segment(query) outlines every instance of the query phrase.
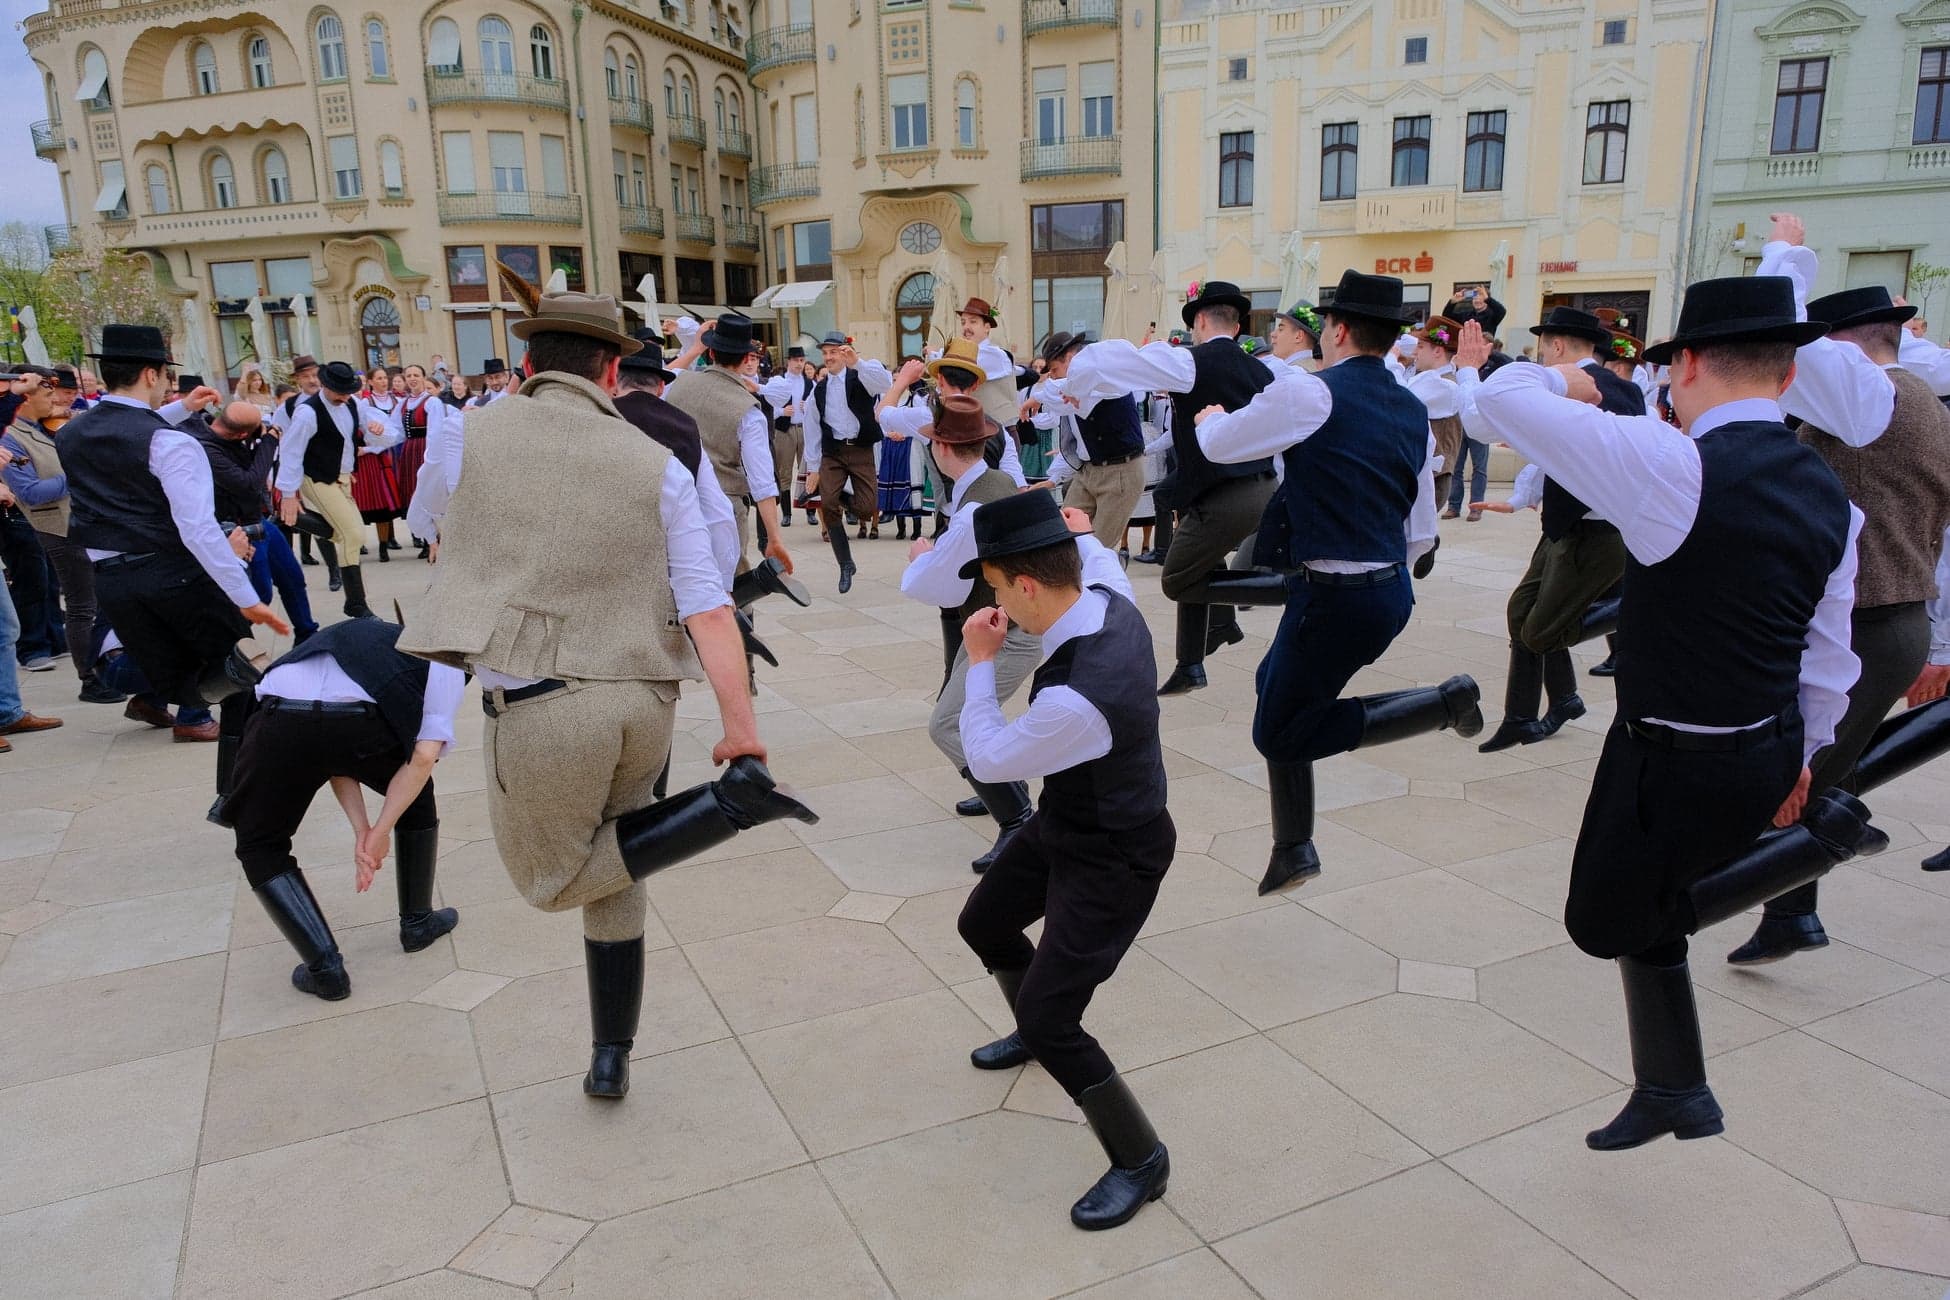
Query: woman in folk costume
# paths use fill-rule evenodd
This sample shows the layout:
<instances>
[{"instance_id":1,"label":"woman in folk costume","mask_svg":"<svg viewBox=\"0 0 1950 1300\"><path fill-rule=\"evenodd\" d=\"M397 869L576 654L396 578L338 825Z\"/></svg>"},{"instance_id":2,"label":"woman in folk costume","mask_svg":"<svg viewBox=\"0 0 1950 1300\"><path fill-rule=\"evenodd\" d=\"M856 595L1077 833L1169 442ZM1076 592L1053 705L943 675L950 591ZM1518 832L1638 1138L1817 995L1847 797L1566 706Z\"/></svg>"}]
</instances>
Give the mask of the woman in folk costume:
<instances>
[{"instance_id":1,"label":"woman in folk costume","mask_svg":"<svg viewBox=\"0 0 1950 1300\"><path fill-rule=\"evenodd\" d=\"M879 517L893 517L897 526L897 538L905 540L908 521L913 519L916 537L920 537L920 459L914 455L914 441L904 435L888 435L879 444L878 469L878 495ZM905 391L892 402L896 405L926 407L928 399L926 388L916 387ZM862 536L878 539L879 518L863 526ZM905 357L902 364L915 359Z\"/></svg>"},{"instance_id":2,"label":"woman in folk costume","mask_svg":"<svg viewBox=\"0 0 1950 1300\"><path fill-rule=\"evenodd\" d=\"M357 457L352 482L352 499L365 523L376 526L379 538L378 562L389 563L388 551L400 548L393 538L393 520L401 515L408 497L402 494L391 449L368 451L362 447ZM392 393L390 373L381 365L369 371L367 388L359 397L372 418L391 424L397 423L402 400Z\"/></svg>"},{"instance_id":3,"label":"woman in folk costume","mask_svg":"<svg viewBox=\"0 0 1950 1300\"><path fill-rule=\"evenodd\" d=\"M425 462L430 438L439 436L447 420L459 418L455 409L443 400L439 388L419 365L408 365L402 372L407 392L397 414L405 438L394 451L398 495L401 500L410 503L416 490L421 469ZM429 555L428 538L416 538L419 559L426 560Z\"/></svg>"}]
</instances>

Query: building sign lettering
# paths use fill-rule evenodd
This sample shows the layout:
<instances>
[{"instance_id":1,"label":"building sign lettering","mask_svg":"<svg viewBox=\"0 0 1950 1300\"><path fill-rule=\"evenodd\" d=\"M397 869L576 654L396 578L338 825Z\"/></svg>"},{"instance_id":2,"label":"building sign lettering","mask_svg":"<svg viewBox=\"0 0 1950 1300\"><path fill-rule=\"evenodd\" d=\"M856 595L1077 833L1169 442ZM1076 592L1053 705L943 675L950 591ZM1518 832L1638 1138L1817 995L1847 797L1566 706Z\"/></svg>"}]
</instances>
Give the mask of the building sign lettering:
<instances>
[{"instance_id":1,"label":"building sign lettering","mask_svg":"<svg viewBox=\"0 0 1950 1300\"><path fill-rule=\"evenodd\" d=\"M1539 274L1565 274L1578 272L1579 262L1574 260L1568 261L1543 261L1539 263Z\"/></svg>"},{"instance_id":2,"label":"building sign lettering","mask_svg":"<svg viewBox=\"0 0 1950 1300\"><path fill-rule=\"evenodd\" d=\"M1435 259L1424 250L1417 257L1375 258L1375 275L1397 275L1410 273L1421 274L1431 274L1435 267Z\"/></svg>"}]
</instances>

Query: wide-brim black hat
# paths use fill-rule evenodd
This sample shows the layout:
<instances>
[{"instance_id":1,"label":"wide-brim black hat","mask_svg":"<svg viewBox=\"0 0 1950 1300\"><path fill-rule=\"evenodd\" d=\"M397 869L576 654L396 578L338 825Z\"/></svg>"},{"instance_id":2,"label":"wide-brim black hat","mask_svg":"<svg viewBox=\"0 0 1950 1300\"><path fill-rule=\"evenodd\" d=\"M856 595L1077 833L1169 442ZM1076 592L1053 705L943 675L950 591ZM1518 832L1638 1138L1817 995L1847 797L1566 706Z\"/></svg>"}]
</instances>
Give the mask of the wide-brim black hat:
<instances>
[{"instance_id":1,"label":"wide-brim black hat","mask_svg":"<svg viewBox=\"0 0 1950 1300\"><path fill-rule=\"evenodd\" d=\"M152 326L119 324L108 324L103 327L101 350L86 353L91 358L101 360L149 362L159 365L175 364L160 329Z\"/></svg>"},{"instance_id":2,"label":"wide-brim black hat","mask_svg":"<svg viewBox=\"0 0 1950 1300\"><path fill-rule=\"evenodd\" d=\"M1830 327L1819 321L1797 321L1791 280L1778 276L1721 277L1688 285L1674 336L1645 350L1644 359L1652 365L1667 365L1678 350L1738 342L1789 342L1799 347L1825 335Z\"/></svg>"},{"instance_id":3,"label":"wide-brim black hat","mask_svg":"<svg viewBox=\"0 0 1950 1300\"><path fill-rule=\"evenodd\" d=\"M1251 312L1251 300L1233 283L1221 281L1208 281L1196 286L1197 291L1186 303L1181 312L1182 320L1188 328L1192 326L1199 312L1208 307L1218 305L1233 306L1243 318Z\"/></svg>"},{"instance_id":4,"label":"wide-brim black hat","mask_svg":"<svg viewBox=\"0 0 1950 1300\"><path fill-rule=\"evenodd\" d=\"M1608 347L1615 333L1595 315L1567 306L1552 307L1542 322L1530 328L1529 332L1540 337L1546 334L1560 334L1587 340L1601 347Z\"/></svg>"},{"instance_id":5,"label":"wide-brim black hat","mask_svg":"<svg viewBox=\"0 0 1950 1300\"><path fill-rule=\"evenodd\" d=\"M754 324L750 317L735 313L728 313L717 318L700 336L700 344L709 351L728 354L748 355L760 348L754 337Z\"/></svg>"},{"instance_id":6,"label":"wide-brim black hat","mask_svg":"<svg viewBox=\"0 0 1950 1300\"><path fill-rule=\"evenodd\" d=\"M507 373L508 367L503 359L491 357L484 361L481 373L483 377Z\"/></svg>"},{"instance_id":7,"label":"wide-brim black hat","mask_svg":"<svg viewBox=\"0 0 1950 1300\"><path fill-rule=\"evenodd\" d=\"M1416 317L1403 305L1403 281L1393 277L1369 275L1349 269L1343 272L1332 301L1319 307L1320 315L1364 318L1399 325L1410 323Z\"/></svg>"},{"instance_id":8,"label":"wide-brim black hat","mask_svg":"<svg viewBox=\"0 0 1950 1300\"><path fill-rule=\"evenodd\" d=\"M806 353L803 346L790 346L787 350L786 355L787 359L805 359Z\"/></svg>"},{"instance_id":9,"label":"wide-brim black hat","mask_svg":"<svg viewBox=\"0 0 1950 1300\"><path fill-rule=\"evenodd\" d=\"M658 337L647 329L636 333L636 339L642 345L639 351L622 357L619 364L621 370L632 372L647 372L657 375L665 383L673 382L677 377L676 373L665 367L661 343Z\"/></svg>"},{"instance_id":10,"label":"wide-brim black hat","mask_svg":"<svg viewBox=\"0 0 1950 1300\"><path fill-rule=\"evenodd\" d=\"M1092 342L1087 331L1083 331L1073 334L1061 330L1052 334L1045 339L1039 356L1047 364L1057 360L1069 352L1087 345Z\"/></svg>"},{"instance_id":11,"label":"wide-brim black hat","mask_svg":"<svg viewBox=\"0 0 1950 1300\"><path fill-rule=\"evenodd\" d=\"M338 394L347 395L357 393L362 385L361 376L347 363L340 360L327 363L320 368L318 378L322 387Z\"/></svg>"},{"instance_id":12,"label":"wide-brim black hat","mask_svg":"<svg viewBox=\"0 0 1950 1300\"><path fill-rule=\"evenodd\" d=\"M1812 300L1807 305L1807 318L1827 325L1831 331L1871 324L1891 322L1901 324L1919 314L1917 305L1896 305L1884 286L1868 286L1843 291Z\"/></svg>"},{"instance_id":13,"label":"wide-brim black hat","mask_svg":"<svg viewBox=\"0 0 1950 1300\"><path fill-rule=\"evenodd\" d=\"M980 577L982 562L1007 556L1064 545L1075 545L1075 538L1064 521L1055 497L1046 491L1035 490L1017 493L982 505L975 516L974 527L978 557L964 564L958 572L962 578Z\"/></svg>"}]
</instances>

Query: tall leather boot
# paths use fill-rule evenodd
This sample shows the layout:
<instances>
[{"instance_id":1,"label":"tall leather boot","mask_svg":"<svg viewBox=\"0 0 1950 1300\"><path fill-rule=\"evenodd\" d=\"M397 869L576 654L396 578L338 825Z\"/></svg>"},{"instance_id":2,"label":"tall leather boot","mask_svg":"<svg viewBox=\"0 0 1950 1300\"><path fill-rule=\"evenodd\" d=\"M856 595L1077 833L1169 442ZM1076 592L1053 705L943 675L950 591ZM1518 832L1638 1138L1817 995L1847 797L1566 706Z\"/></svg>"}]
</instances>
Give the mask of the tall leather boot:
<instances>
[{"instance_id":1,"label":"tall leather boot","mask_svg":"<svg viewBox=\"0 0 1950 1300\"><path fill-rule=\"evenodd\" d=\"M1569 722L1585 715L1589 711L1577 692L1575 670L1568 649L1556 649L1542 655L1542 667L1545 691L1550 704L1541 720L1545 736L1553 735Z\"/></svg>"},{"instance_id":2,"label":"tall leather boot","mask_svg":"<svg viewBox=\"0 0 1950 1300\"><path fill-rule=\"evenodd\" d=\"M339 562L337 549L334 543L328 540L320 539L319 550L327 569L328 583L328 591L337 592L342 589L342 570Z\"/></svg>"},{"instance_id":3,"label":"tall leather boot","mask_svg":"<svg viewBox=\"0 0 1950 1300\"><path fill-rule=\"evenodd\" d=\"M836 520L829 530L829 541L839 569L838 592L843 595L850 590L857 568L851 556L850 542L846 534L844 517Z\"/></svg>"},{"instance_id":4,"label":"tall leather boot","mask_svg":"<svg viewBox=\"0 0 1950 1300\"><path fill-rule=\"evenodd\" d=\"M767 594L781 594L801 606L811 605L811 594L802 584L785 572L783 565L774 557L766 557L750 569L736 576L732 589L733 602L738 609L745 609Z\"/></svg>"},{"instance_id":5,"label":"tall leather boot","mask_svg":"<svg viewBox=\"0 0 1950 1300\"><path fill-rule=\"evenodd\" d=\"M207 705L216 706L254 688L263 677L241 648L234 645L223 658L208 665L198 679L196 689L199 698Z\"/></svg>"},{"instance_id":6,"label":"tall leather boot","mask_svg":"<svg viewBox=\"0 0 1950 1300\"><path fill-rule=\"evenodd\" d=\"M1908 773L1950 750L1950 696L1895 715L1878 726L1869 743L1857 759L1847 784L1859 793L1864 793Z\"/></svg>"},{"instance_id":7,"label":"tall leather boot","mask_svg":"<svg viewBox=\"0 0 1950 1300\"><path fill-rule=\"evenodd\" d=\"M695 786L674 796L622 815L615 822L621 856L633 880L640 878L733 838L738 832L787 817L811 824L819 820L815 813L776 785L762 763L745 755L732 761L725 775L712 783Z\"/></svg>"},{"instance_id":8,"label":"tall leather boot","mask_svg":"<svg viewBox=\"0 0 1950 1300\"><path fill-rule=\"evenodd\" d=\"M1509 667L1503 720L1490 738L1479 746L1479 753L1497 752L1521 744L1532 743L1546 735L1538 716L1542 700L1544 665L1543 657L1514 639L1510 643Z\"/></svg>"},{"instance_id":9,"label":"tall leather boot","mask_svg":"<svg viewBox=\"0 0 1950 1300\"><path fill-rule=\"evenodd\" d=\"M458 913L454 908L433 908L433 889L439 842L439 826L437 820L431 825L413 828L397 827L394 833L401 947L408 953L421 951L457 926Z\"/></svg>"},{"instance_id":10,"label":"tall leather boot","mask_svg":"<svg viewBox=\"0 0 1950 1300\"><path fill-rule=\"evenodd\" d=\"M1581 643L1602 635L1608 637L1617 632L1623 602L1621 597L1613 595L1599 598L1590 605L1583 616L1577 641Z\"/></svg>"},{"instance_id":11,"label":"tall leather boot","mask_svg":"<svg viewBox=\"0 0 1950 1300\"><path fill-rule=\"evenodd\" d=\"M232 829L233 823L225 809L235 785L235 764L249 717L257 708L254 694L239 692L219 705L219 730L217 744L215 778L215 799L206 814L206 820L225 829Z\"/></svg>"},{"instance_id":12,"label":"tall leather boot","mask_svg":"<svg viewBox=\"0 0 1950 1300\"><path fill-rule=\"evenodd\" d=\"M1244 633L1237 619L1235 606L1259 607L1282 606L1286 598L1286 577L1281 574L1250 570L1221 569L1212 571L1203 585L1213 596L1230 600L1232 604L1211 606L1204 652L1208 655L1226 646L1243 642Z\"/></svg>"},{"instance_id":13,"label":"tall leather boot","mask_svg":"<svg viewBox=\"0 0 1950 1300\"><path fill-rule=\"evenodd\" d=\"M1074 1225L1087 1231L1114 1228L1130 1220L1146 1204L1165 1194L1169 1173L1169 1153L1123 1078L1114 1071L1107 1079L1084 1090L1075 1100L1111 1162L1111 1168L1072 1206L1071 1217Z\"/></svg>"},{"instance_id":14,"label":"tall leather boot","mask_svg":"<svg viewBox=\"0 0 1950 1300\"><path fill-rule=\"evenodd\" d=\"M975 1068L986 1070L1002 1070L1025 1064L1033 1059L1033 1055L1023 1041L1019 1030L1012 1029L1008 1035L971 1051L970 1058ZM995 970L990 972L1001 990L1012 1017L1015 1012L1017 998L1026 970Z\"/></svg>"},{"instance_id":15,"label":"tall leather boot","mask_svg":"<svg viewBox=\"0 0 1950 1300\"><path fill-rule=\"evenodd\" d=\"M313 896L304 875L293 860L291 867L254 889L257 899L280 931L301 957L303 962L292 971L291 982L296 989L331 1002L349 997L351 986L336 941Z\"/></svg>"},{"instance_id":16,"label":"tall leather boot","mask_svg":"<svg viewBox=\"0 0 1950 1300\"><path fill-rule=\"evenodd\" d=\"M1030 819L1034 812L1026 782L986 783L977 781L965 766L960 771L1001 829L991 848L971 863L973 871L980 875L992 866L1008 842Z\"/></svg>"},{"instance_id":17,"label":"tall leather boot","mask_svg":"<svg viewBox=\"0 0 1950 1300\"><path fill-rule=\"evenodd\" d=\"M1854 856L1867 832L1868 810L1853 796L1833 788L1811 801L1800 822L1791 828L1765 833L1750 849L1696 881L1687 891L1700 930L1764 902L1803 890L1838 863ZM1762 964L1782 959L1798 951L1825 946L1828 941L1808 898L1805 912L1796 899L1789 910L1767 912L1750 940L1728 955L1728 963L1743 965Z\"/></svg>"},{"instance_id":18,"label":"tall leather boot","mask_svg":"<svg viewBox=\"0 0 1950 1300\"><path fill-rule=\"evenodd\" d=\"M1273 842L1268 865L1257 890L1261 897L1302 884L1320 874L1321 864L1313 841L1315 793L1311 762L1271 762L1267 764L1271 805Z\"/></svg>"},{"instance_id":19,"label":"tall leather boot","mask_svg":"<svg viewBox=\"0 0 1950 1300\"><path fill-rule=\"evenodd\" d=\"M1626 1105L1610 1123L1586 1134L1587 1146L1594 1150L1620 1150L1636 1147L1669 1133L1682 1140L1708 1137L1723 1132L1723 1113L1706 1082L1704 1054L1690 971L1686 962L1660 967L1630 956L1618 960L1625 997L1635 1085Z\"/></svg>"},{"instance_id":20,"label":"tall leather boot","mask_svg":"<svg viewBox=\"0 0 1950 1300\"><path fill-rule=\"evenodd\" d=\"M1615 677L1617 669L1616 660L1616 636L1612 633L1606 633L1607 652L1606 657L1599 663L1587 671L1590 676L1602 678Z\"/></svg>"},{"instance_id":21,"label":"tall leather boot","mask_svg":"<svg viewBox=\"0 0 1950 1300\"><path fill-rule=\"evenodd\" d=\"M1465 739L1479 734L1484 724L1479 706L1480 690L1472 677L1456 674L1437 687L1416 688L1357 698L1364 711L1363 732L1357 748L1387 742L1449 727Z\"/></svg>"},{"instance_id":22,"label":"tall leather boot","mask_svg":"<svg viewBox=\"0 0 1950 1300\"><path fill-rule=\"evenodd\" d=\"M375 618L376 616L367 603L362 566L354 565L341 569L344 595L344 614L350 618Z\"/></svg>"},{"instance_id":23,"label":"tall leather boot","mask_svg":"<svg viewBox=\"0 0 1950 1300\"><path fill-rule=\"evenodd\" d=\"M1203 688L1208 684L1203 662L1207 640L1209 607L1201 603L1180 601L1176 607L1176 667L1158 690L1158 696L1176 695Z\"/></svg>"},{"instance_id":24,"label":"tall leather boot","mask_svg":"<svg viewBox=\"0 0 1950 1300\"><path fill-rule=\"evenodd\" d=\"M639 936L625 941L596 941L585 938L585 958L592 1029L592 1053L590 1067L583 1082L583 1092L592 1097L621 1099L629 1088L629 1061L640 1016L644 970L644 939Z\"/></svg>"}]
</instances>

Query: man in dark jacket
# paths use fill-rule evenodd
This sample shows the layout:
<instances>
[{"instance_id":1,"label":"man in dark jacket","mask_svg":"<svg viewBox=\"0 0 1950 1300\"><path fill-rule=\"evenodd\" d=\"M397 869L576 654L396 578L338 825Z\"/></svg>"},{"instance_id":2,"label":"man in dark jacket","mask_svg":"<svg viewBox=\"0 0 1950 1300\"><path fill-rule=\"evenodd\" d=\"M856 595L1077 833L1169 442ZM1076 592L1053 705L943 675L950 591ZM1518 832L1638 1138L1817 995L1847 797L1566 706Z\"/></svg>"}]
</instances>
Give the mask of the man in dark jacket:
<instances>
[{"instance_id":1,"label":"man in dark jacket","mask_svg":"<svg viewBox=\"0 0 1950 1300\"><path fill-rule=\"evenodd\" d=\"M203 447L211 465L218 519L248 529L265 522L269 513L268 481L278 446L277 438L263 435L261 411L251 403L239 401L226 405L210 420L195 419L183 426ZM252 587L268 603L274 584L290 618L296 642L301 644L318 629L309 606L303 572L282 531L273 526L254 536L254 553L248 565Z\"/></svg>"}]
</instances>

